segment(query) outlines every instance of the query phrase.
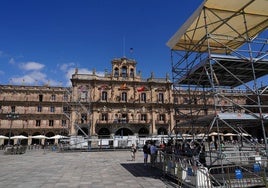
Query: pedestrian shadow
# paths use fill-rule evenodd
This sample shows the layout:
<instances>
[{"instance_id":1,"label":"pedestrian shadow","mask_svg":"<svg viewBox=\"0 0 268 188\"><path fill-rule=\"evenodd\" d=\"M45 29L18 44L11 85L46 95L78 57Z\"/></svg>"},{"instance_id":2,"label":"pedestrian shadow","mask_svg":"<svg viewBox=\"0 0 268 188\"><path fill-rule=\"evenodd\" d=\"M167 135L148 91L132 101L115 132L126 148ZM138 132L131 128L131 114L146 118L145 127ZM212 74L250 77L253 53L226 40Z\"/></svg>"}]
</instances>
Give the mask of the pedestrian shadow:
<instances>
[{"instance_id":1,"label":"pedestrian shadow","mask_svg":"<svg viewBox=\"0 0 268 188\"><path fill-rule=\"evenodd\" d=\"M144 165L143 163L121 163L122 168L123 167L130 172L133 176L138 177L149 177L157 179L161 179L161 178L163 175L162 171L160 169L154 168L149 165L145 166Z\"/></svg>"}]
</instances>

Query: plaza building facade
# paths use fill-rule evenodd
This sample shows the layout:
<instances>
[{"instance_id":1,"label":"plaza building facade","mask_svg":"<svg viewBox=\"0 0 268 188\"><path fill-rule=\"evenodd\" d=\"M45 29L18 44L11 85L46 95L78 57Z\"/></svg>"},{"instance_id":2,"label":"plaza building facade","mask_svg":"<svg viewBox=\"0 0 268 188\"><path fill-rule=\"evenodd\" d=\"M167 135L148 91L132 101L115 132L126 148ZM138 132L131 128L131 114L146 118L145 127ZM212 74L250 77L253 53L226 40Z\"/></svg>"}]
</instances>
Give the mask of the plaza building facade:
<instances>
[{"instance_id":1,"label":"plaza building facade","mask_svg":"<svg viewBox=\"0 0 268 188\"><path fill-rule=\"evenodd\" d=\"M46 85L42 86L8 85L0 85L0 134L9 137L16 135L22 135L30 137L26 140L22 140L22 143L30 145L40 143L40 140L32 139L31 136L42 135L49 137L56 135L80 135L91 138L111 138L115 136L128 136L149 137L160 135L181 134L186 133L197 134L206 132L204 124L181 124L190 120L215 113L215 98L211 95L209 91L193 91L185 89L174 89L168 74L163 78L156 78L152 72L150 78L142 78L141 72L137 71L137 63L134 59L122 58L116 58L111 61L111 70L99 75L94 69L91 74L81 74L77 68L71 78L72 87L58 87ZM233 101L238 104L246 104L246 100L240 92L230 92ZM223 101L218 104L220 112L227 112L234 107L231 103L229 104ZM226 126L221 132L230 132ZM2 143L7 144L7 140L3 140ZM11 141L16 144L16 139ZM222 92L228 93L228 90Z\"/></svg>"},{"instance_id":2,"label":"plaza building facade","mask_svg":"<svg viewBox=\"0 0 268 188\"><path fill-rule=\"evenodd\" d=\"M65 90L69 88L61 87L38 86L10 85L0 85L0 134L9 137L16 135L32 136L39 135L45 135L48 137L56 135L56 134L67 135L69 134L69 121L64 114L64 108L63 104L69 100L68 96L65 91ZM28 140L21 140L22 143L26 144L39 144L41 140L28 138ZM6 140L1 142L3 144L7 144L8 140ZM16 143L17 140L11 140L10 139L11 143Z\"/></svg>"},{"instance_id":3,"label":"plaza building facade","mask_svg":"<svg viewBox=\"0 0 268 188\"><path fill-rule=\"evenodd\" d=\"M168 76L164 78L155 78L152 72L150 78L143 79L140 72L135 71L137 63L135 60L124 58L112 59L112 67L111 72L106 71L104 75L97 75L94 70L92 74L79 74L78 68L72 76L71 80L73 89L72 96L73 102L70 107L72 112L70 115L71 125L70 135L74 135L84 133L92 136L103 137L134 135L139 136L146 136L162 134L167 134L172 131L174 123L174 116L172 92L172 84Z\"/></svg>"}]
</instances>

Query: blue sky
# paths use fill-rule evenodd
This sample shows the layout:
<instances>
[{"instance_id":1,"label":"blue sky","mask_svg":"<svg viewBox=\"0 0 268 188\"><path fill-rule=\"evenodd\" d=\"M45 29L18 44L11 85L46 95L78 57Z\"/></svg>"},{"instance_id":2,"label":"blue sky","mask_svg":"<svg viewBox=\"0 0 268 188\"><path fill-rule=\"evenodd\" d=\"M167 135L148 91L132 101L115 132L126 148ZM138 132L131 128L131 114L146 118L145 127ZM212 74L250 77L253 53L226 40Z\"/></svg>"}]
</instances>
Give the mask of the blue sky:
<instances>
[{"instance_id":1,"label":"blue sky","mask_svg":"<svg viewBox=\"0 0 268 188\"><path fill-rule=\"evenodd\" d=\"M14 84L37 85L49 84L55 86L66 86L70 83L69 79L76 66L80 73L89 73L94 69L101 74L106 69L111 71L111 59L124 56L135 59L138 62L137 67L137 71L141 70L143 78L148 78L153 71L156 77L165 77L168 72L171 76L171 61L169 48L165 44L185 21L201 3L202 0L124 0L37 0L1 0L0 5L0 84ZM130 48L133 48L133 53L130 53Z\"/></svg>"}]
</instances>

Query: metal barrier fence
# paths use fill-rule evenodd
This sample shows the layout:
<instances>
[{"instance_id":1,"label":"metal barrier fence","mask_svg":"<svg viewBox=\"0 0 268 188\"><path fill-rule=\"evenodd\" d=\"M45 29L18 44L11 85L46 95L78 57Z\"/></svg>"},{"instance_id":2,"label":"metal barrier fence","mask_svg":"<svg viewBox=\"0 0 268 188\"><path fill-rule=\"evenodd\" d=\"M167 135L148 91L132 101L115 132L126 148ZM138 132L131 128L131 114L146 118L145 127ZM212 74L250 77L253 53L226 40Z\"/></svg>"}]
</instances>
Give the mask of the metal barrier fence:
<instances>
[{"instance_id":1,"label":"metal barrier fence","mask_svg":"<svg viewBox=\"0 0 268 188\"><path fill-rule=\"evenodd\" d=\"M259 160L257 163L255 159L253 160L248 159L246 163L236 164L227 164L214 166L208 168L196 163L194 158L178 156L174 154L167 154L159 150L157 158L156 165L165 175L170 177L177 181L179 186L185 187L202 188L222 187L231 188L256 187L268 187L267 178L267 159Z\"/></svg>"}]
</instances>

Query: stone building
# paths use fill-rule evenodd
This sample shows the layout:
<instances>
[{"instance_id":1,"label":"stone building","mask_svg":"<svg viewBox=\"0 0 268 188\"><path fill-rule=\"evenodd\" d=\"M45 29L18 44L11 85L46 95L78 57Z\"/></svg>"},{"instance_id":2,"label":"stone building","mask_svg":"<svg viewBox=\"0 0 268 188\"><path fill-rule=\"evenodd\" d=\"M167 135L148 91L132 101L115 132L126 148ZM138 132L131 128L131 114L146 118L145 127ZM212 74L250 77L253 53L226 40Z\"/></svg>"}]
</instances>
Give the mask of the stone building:
<instances>
[{"instance_id":1,"label":"stone building","mask_svg":"<svg viewBox=\"0 0 268 188\"><path fill-rule=\"evenodd\" d=\"M69 135L69 121L64 114L63 104L69 100L68 96L65 91L69 88L59 87L42 86L6 85L0 85L0 134L8 137L16 135L30 136L38 135L55 136L53 135L58 134ZM22 140L23 143L34 144L34 143L38 144L41 140L33 139L29 138L28 140ZM15 140L10 140L12 144ZM4 141L7 143L7 140Z\"/></svg>"},{"instance_id":2,"label":"stone building","mask_svg":"<svg viewBox=\"0 0 268 188\"><path fill-rule=\"evenodd\" d=\"M72 87L37 86L13 85L0 85L0 134L9 137L16 135L30 136L28 140L21 140L26 144L38 144L41 140L32 139L31 136L42 135L49 137L59 134L64 135L88 135L94 137L110 137L116 135L127 135L148 136L160 134L167 134L171 133L174 124L172 83L169 79L168 75L164 78L155 78L153 72L150 78L145 79L141 77L141 73L136 71L137 62L133 60L125 58L112 59L112 69L110 74L107 70L104 75L98 75L94 70L92 74L80 74L77 68L71 79ZM11 140L11 143L16 143L17 140ZM4 143L7 144L7 139Z\"/></svg>"},{"instance_id":3,"label":"stone building","mask_svg":"<svg viewBox=\"0 0 268 188\"><path fill-rule=\"evenodd\" d=\"M79 135L88 136L92 138L110 138L114 136L126 136L132 135L142 137L159 135L191 133L197 134L205 132L204 128L204 124L181 124L183 122L207 115L215 113L215 102L213 97L208 91L190 91L186 89L174 90L168 75L164 78L156 78L152 72L149 78L142 78L141 73L136 71L137 61L123 57L111 60L111 72L105 71L104 75L99 75L94 71L90 74L81 74L77 68L71 79L72 87L35 86L15 85L0 85L0 134L9 137L15 135L20 135L29 136L27 140L21 140L25 144L39 144L40 140L32 139L30 136L43 135L50 137L58 134L63 135ZM218 97L219 112L227 112L234 107L232 103L228 104ZM238 93L230 93L233 101L238 104L245 104L247 100ZM229 132L228 128L224 128L223 132ZM16 143L17 139L11 141ZM226 95L228 91L223 91ZM180 124L179 128L176 124Z\"/></svg>"},{"instance_id":4,"label":"stone building","mask_svg":"<svg viewBox=\"0 0 268 188\"><path fill-rule=\"evenodd\" d=\"M71 79L73 88L72 99L74 103L70 107L72 112L70 117L71 121L71 129L70 133L73 135L84 133L94 136L103 137L108 137L116 135L122 136L129 135L145 136L161 134L167 134L171 132L173 128L174 122L172 91L172 84L167 75L166 78L155 78L153 72L150 78L144 80L141 76L141 73L137 73L136 68L137 62L123 57L124 58L113 59L111 73L105 72L103 76L97 75L93 70L93 74L79 74L79 70L76 70Z\"/></svg>"}]
</instances>

